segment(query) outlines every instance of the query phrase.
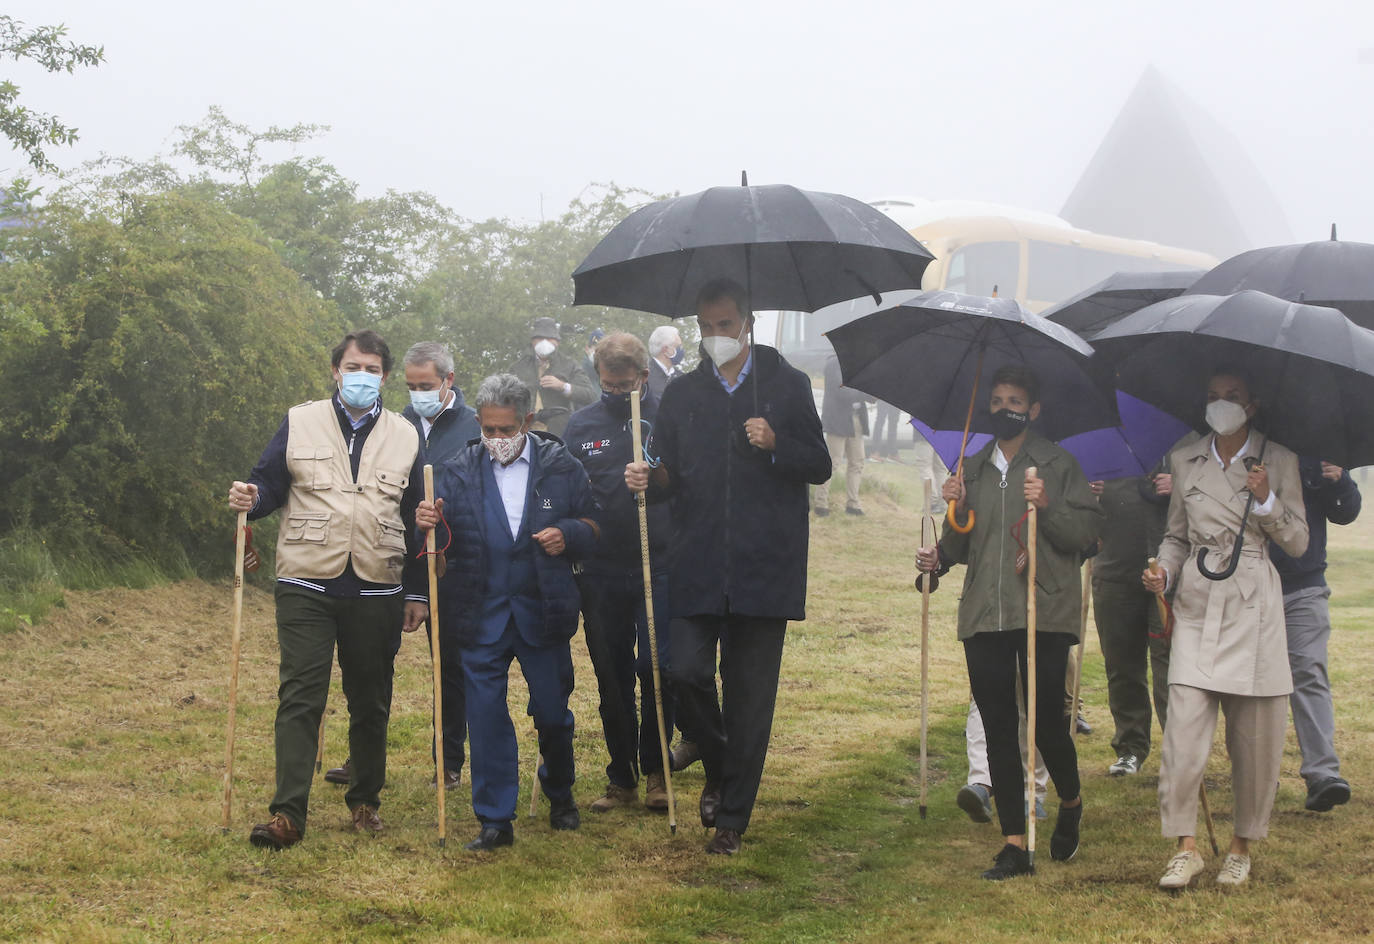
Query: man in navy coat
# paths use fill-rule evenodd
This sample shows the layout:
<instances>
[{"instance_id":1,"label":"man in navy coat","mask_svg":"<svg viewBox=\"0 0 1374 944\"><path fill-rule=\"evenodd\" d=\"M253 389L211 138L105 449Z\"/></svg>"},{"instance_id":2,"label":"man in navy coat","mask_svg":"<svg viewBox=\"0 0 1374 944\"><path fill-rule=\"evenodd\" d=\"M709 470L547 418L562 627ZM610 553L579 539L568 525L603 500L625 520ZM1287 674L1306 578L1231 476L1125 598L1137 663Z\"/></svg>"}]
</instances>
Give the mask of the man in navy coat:
<instances>
[{"instance_id":1,"label":"man in navy coat","mask_svg":"<svg viewBox=\"0 0 1374 944\"><path fill-rule=\"evenodd\" d=\"M481 437L435 471L436 503L421 502L415 517L421 530L433 528L444 513L452 535L439 594L441 631L460 648L466 694L473 804L482 831L466 848L480 852L511 844L519 784L517 739L507 706L507 680L511 659L517 659L530 690L529 704L544 761L539 770L540 784L551 805L550 824L555 829L577 829L581 820L574 799L573 716L567 705L574 681L569 642L577 627L580 600L571 564L591 554L599 533L592 516L596 508L586 473L555 436L529 432L533 416L533 394L515 375L500 374L485 378L475 397ZM448 538L440 528L440 544Z\"/></svg>"}]
</instances>

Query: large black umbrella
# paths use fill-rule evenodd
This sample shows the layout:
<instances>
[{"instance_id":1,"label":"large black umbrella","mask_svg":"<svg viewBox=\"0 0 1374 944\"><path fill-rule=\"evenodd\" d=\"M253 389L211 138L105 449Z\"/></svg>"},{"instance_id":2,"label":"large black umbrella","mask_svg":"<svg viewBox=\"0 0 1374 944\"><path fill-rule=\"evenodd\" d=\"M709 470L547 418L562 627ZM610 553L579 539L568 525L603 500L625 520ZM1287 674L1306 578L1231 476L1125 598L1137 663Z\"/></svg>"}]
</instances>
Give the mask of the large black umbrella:
<instances>
[{"instance_id":1,"label":"large black umbrella","mask_svg":"<svg viewBox=\"0 0 1374 944\"><path fill-rule=\"evenodd\" d=\"M1129 314L1153 303L1175 297L1192 285L1203 272L1196 269L1158 271L1131 271L1117 272L1080 293L1040 313L1042 317L1071 329L1086 339Z\"/></svg>"},{"instance_id":2,"label":"large black umbrella","mask_svg":"<svg viewBox=\"0 0 1374 944\"><path fill-rule=\"evenodd\" d=\"M1131 314L1094 337L1097 358L1114 369L1116 386L1204 431L1206 380L1217 368L1234 367L1246 370L1262 408L1257 424L1270 437L1302 455L1315 456L1349 468L1374 463L1374 332L1357 326L1335 309L1289 302L1254 290L1226 296L1185 294Z\"/></svg>"},{"instance_id":3,"label":"large black umbrella","mask_svg":"<svg viewBox=\"0 0 1374 944\"><path fill-rule=\"evenodd\" d=\"M1244 252L1221 263L1193 284L1186 294L1226 295L1246 290L1260 291L1282 299L1338 309L1362 327L1374 328L1374 244L1337 240L1334 224L1330 239L1311 243L1262 248Z\"/></svg>"},{"instance_id":4,"label":"large black umbrella","mask_svg":"<svg viewBox=\"0 0 1374 944\"><path fill-rule=\"evenodd\" d=\"M573 273L576 304L608 305L678 317L694 315L697 294L705 282L728 277L746 288L754 310L812 311L841 301L894 290L919 288L924 268L934 257L913 237L878 209L843 195L802 190L787 185L715 187L699 193L656 202L635 211L607 234Z\"/></svg>"},{"instance_id":5,"label":"large black umbrella","mask_svg":"<svg viewBox=\"0 0 1374 944\"><path fill-rule=\"evenodd\" d=\"M1094 348L1068 329L1037 316L1012 299L965 295L946 291L924 292L904 304L863 317L829 331L826 335L837 352L845 385L882 398L936 429L962 429L971 399L981 403L990 392L989 381L997 369L1010 363L1032 367L1041 381L1042 412L1035 427L1053 441L1093 429L1118 425L1119 420L1110 387L1097 381L1087 364ZM991 432L987 410L975 410L972 431Z\"/></svg>"}]
</instances>

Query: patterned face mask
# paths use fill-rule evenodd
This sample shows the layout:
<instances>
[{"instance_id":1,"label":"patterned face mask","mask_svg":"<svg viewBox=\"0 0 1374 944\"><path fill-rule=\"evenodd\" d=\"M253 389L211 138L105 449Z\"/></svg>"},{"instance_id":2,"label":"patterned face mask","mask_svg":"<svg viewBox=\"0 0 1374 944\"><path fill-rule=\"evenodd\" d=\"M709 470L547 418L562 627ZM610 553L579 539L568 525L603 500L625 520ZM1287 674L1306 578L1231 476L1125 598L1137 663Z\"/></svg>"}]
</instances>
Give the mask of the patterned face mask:
<instances>
[{"instance_id":1,"label":"patterned face mask","mask_svg":"<svg viewBox=\"0 0 1374 944\"><path fill-rule=\"evenodd\" d=\"M504 466L509 465L518 458L521 453L525 439L525 434L521 433L511 438L489 438L484 435L480 438L492 459Z\"/></svg>"}]
</instances>

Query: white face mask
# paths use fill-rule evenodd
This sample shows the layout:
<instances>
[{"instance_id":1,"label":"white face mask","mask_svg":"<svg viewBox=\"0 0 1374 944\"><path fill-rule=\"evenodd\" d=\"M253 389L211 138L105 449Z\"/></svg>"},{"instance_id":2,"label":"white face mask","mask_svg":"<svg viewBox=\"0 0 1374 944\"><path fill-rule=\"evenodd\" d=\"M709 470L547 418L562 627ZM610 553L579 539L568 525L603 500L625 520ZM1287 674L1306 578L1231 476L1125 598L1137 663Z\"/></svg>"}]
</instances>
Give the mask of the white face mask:
<instances>
[{"instance_id":1,"label":"white face mask","mask_svg":"<svg viewBox=\"0 0 1374 944\"><path fill-rule=\"evenodd\" d=\"M1221 436L1226 436L1236 432L1244 426L1248 419L1245 406L1228 400L1216 400L1207 404L1206 411L1206 420L1211 429Z\"/></svg>"},{"instance_id":2,"label":"white face mask","mask_svg":"<svg viewBox=\"0 0 1374 944\"><path fill-rule=\"evenodd\" d=\"M553 341L546 339L542 339L534 344L534 352L541 358L547 359L557 347Z\"/></svg>"},{"instance_id":3,"label":"white face mask","mask_svg":"<svg viewBox=\"0 0 1374 944\"><path fill-rule=\"evenodd\" d=\"M489 438L484 435L480 438L492 459L504 466L509 465L519 457L525 441L525 433L520 433L510 438Z\"/></svg>"},{"instance_id":4,"label":"white face mask","mask_svg":"<svg viewBox=\"0 0 1374 944\"><path fill-rule=\"evenodd\" d=\"M717 367L728 363L738 356L743 347L741 341L748 328L747 319L742 326L739 336L733 338L728 336L716 336L704 338L701 342L704 352Z\"/></svg>"}]
</instances>

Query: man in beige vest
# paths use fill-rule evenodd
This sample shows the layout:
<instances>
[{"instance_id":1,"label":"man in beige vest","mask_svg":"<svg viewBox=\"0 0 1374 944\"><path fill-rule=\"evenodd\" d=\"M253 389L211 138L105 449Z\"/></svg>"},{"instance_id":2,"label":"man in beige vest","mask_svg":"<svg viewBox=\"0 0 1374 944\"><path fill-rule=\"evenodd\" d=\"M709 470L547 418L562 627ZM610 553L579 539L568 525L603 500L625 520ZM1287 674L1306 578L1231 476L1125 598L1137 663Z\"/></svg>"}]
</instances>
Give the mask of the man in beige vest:
<instances>
[{"instance_id":1,"label":"man in beige vest","mask_svg":"<svg viewBox=\"0 0 1374 944\"><path fill-rule=\"evenodd\" d=\"M355 830L372 836L381 831L379 794L384 782L393 662L401 631L414 631L427 617L423 570L415 558L414 513L423 493L418 434L410 422L381 406L380 390L393 362L385 341L371 330L348 334L331 352L332 375L337 388L332 398L293 406L246 482L234 481L229 492L229 506L255 520L282 509L276 566L276 604L280 660L279 703L275 721L276 789L269 822L254 826L249 837L254 845L278 850L296 844L304 833L320 720L325 707L336 643L350 721L351 782L345 796Z\"/></svg>"}]
</instances>

